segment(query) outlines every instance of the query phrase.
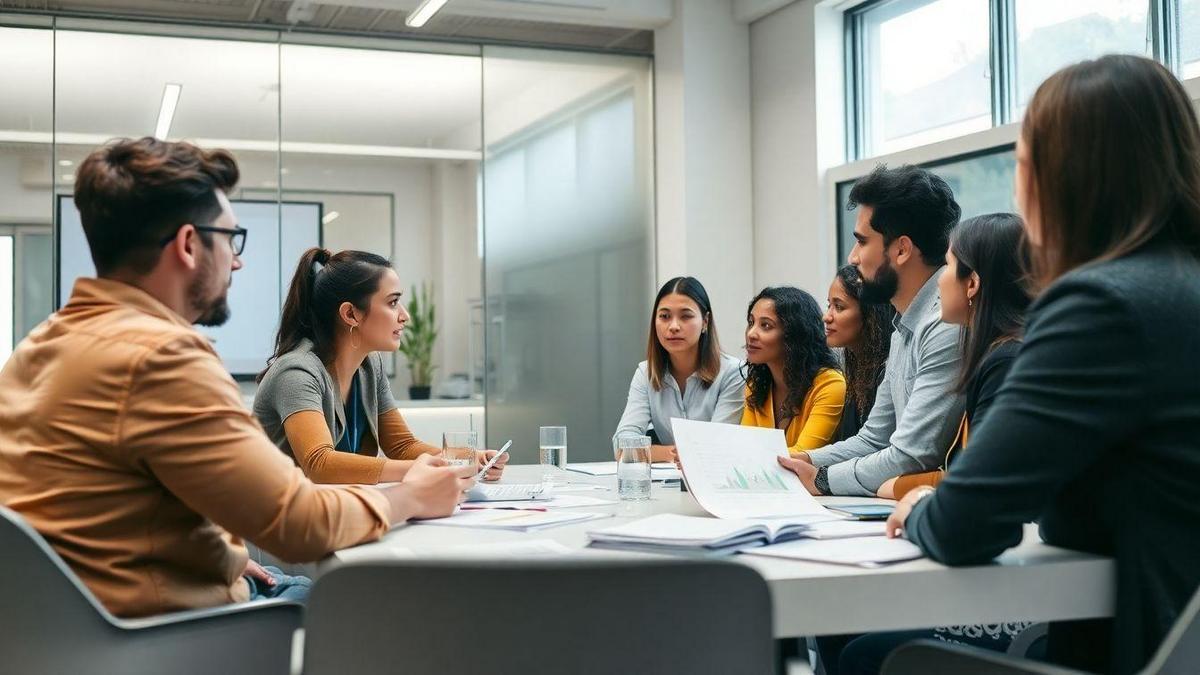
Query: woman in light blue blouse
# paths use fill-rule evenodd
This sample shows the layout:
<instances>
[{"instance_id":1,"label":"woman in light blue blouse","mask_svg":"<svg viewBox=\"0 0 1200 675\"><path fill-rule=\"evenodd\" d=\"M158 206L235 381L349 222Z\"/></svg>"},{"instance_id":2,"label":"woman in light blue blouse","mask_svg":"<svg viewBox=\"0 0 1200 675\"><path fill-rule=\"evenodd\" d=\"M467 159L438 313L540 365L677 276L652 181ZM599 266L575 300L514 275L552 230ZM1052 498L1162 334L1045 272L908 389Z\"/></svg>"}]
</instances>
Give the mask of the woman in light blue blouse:
<instances>
[{"instance_id":1,"label":"woman in light blue blouse","mask_svg":"<svg viewBox=\"0 0 1200 675\"><path fill-rule=\"evenodd\" d=\"M744 403L744 381L738 360L721 352L707 292L698 280L692 277L676 277L663 284L656 298L648 336L647 360L640 363L633 376L625 409L613 439L614 447L619 436L629 434L644 435L652 424L658 443L652 446L652 461L673 461L675 452L671 418L677 418L735 424L740 420Z\"/></svg>"}]
</instances>

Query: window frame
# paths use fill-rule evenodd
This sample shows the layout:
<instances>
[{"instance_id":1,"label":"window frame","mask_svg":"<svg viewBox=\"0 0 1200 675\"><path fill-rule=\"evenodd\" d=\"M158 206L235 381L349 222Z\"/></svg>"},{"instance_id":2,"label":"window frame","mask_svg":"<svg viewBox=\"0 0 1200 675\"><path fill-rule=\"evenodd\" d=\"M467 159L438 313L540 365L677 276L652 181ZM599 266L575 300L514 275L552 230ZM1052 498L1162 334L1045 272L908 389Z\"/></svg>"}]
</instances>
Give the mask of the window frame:
<instances>
[{"instance_id":1,"label":"window frame","mask_svg":"<svg viewBox=\"0 0 1200 675\"><path fill-rule=\"evenodd\" d=\"M866 15L888 7L916 2L922 4L935 0L867 0L843 12L845 48L844 74L846 93L846 157L852 162L873 156L868 145L870 127L867 74L865 64L868 57L865 32ZM1017 0L989 0L989 64L991 91L992 129L1016 122L1016 64L1017 42L1015 21ZM1181 30L1179 18L1180 0L1144 0L1148 6L1147 22L1153 57L1164 64L1174 73L1181 76L1180 50Z\"/></svg>"}]
</instances>

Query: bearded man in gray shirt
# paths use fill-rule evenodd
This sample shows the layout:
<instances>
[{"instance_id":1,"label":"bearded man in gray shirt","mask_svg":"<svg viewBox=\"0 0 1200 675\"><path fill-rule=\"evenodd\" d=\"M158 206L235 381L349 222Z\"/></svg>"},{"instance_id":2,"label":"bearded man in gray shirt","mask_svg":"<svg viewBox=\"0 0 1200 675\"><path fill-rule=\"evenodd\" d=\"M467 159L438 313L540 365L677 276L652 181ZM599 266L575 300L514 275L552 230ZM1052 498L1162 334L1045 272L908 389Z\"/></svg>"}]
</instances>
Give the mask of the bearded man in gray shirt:
<instances>
[{"instance_id":1,"label":"bearded man in gray shirt","mask_svg":"<svg viewBox=\"0 0 1200 675\"><path fill-rule=\"evenodd\" d=\"M907 165L890 170L881 165L853 186L847 208L859 207L854 233L856 241L848 261L858 267L863 278L862 302L890 302L897 311L885 374L866 422L857 435L794 458L781 458L779 462L796 473L812 494L875 496L882 485L894 476L936 469L953 439L964 405L954 388L960 363L960 328L942 322L937 277L943 265L951 231L962 213L946 181L926 170Z\"/></svg>"}]
</instances>

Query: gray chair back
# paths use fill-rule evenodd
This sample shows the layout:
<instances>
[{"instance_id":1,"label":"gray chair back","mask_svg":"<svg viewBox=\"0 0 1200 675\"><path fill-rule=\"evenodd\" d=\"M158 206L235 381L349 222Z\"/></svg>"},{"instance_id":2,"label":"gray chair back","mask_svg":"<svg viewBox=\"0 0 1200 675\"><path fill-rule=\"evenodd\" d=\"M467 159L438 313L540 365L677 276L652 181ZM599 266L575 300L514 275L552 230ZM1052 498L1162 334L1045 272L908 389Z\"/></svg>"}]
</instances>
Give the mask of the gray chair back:
<instances>
[{"instance_id":1,"label":"gray chair back","mask_svg":"<svg viewBox=\"0 0 1200 675\"><path fill-rule=\"evenodd\" d=\"M1193 675L1200 671L1200 589L1197 589L1186 606L1144 670L1145 675Z\"/></svg>"},{"instance_id":2,"label":"gray chair back","mask_svg":"<svg viewBox=\"0 0 1200 675\"><path fill-rule=\"evenodd\" d=\"M343 565L320 578L312 591L305 623L304 671L305 675L402 673L413 675L456 673L538 674L661 673L770 673L774 667L771 603L766 581L751 568L731 563L667 559L615 560L572 559L552 561L394 561Z\"/></svg>"},{"instance_id":3,"label":"gray chair back","mask_svg":"<svg viewBox=\"0 0 1200 675\"><path fill-rule=\"evenodd\" d=\"M79 672L96 673L288 673L292 634L302 621L302 606L292 603L269 601L199 610L142 619L122 620L109 613L45 540L16 513L0 505L0 596L3 600L0 616L0 671L27 674Z\"/></svg>"}]
</instances>

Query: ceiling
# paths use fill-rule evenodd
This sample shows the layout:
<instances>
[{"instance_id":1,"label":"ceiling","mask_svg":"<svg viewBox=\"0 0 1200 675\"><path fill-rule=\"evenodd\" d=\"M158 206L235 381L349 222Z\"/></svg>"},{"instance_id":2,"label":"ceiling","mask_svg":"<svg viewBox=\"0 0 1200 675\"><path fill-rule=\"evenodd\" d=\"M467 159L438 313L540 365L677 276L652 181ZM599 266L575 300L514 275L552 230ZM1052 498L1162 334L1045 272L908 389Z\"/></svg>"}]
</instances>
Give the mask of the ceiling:
<instances>
[{"instance_id":1,"label":"ceiling","mask_svg":"<svg viewBox=\"0 0 1200 675\"><path fill-rule=\"evenodd\" d=\"M183 85L168 136L246 152L275 153L281 140L284 152L329 155L463 159L478 158L482 141L481 106L486 100L489 147L573 105L646 74L645 59L566 52L497 48L482 60L479 56L64 30L0 27L0 62L16 66L0 70L0 144L48 144L53 126L59 146L76 145L80 152L118 136L136 137L153 133L166 83Z\"/></svg>"},{"instance_id":2,"label":"ceiling","mask_svg":"<svg viewBox=\"0 0 1200 675\"><path fill-rule=\"evenodd\" d=\"M197 21L340 32L349 32L391 37L437 38L470 41L531 44L648 54L653 51L653 30L646 30L647 21L616 21L627 25L612 25L608 4L628 5L635 14L639 8L637 2L589 4L580 0L541 2L530 0L453 0L421 29L408 28L404 21L416 0L330 0L325 3L299 0L0 0L0 10L59 12L162 19L174 21ZM660 20L662 0L642 3L657 12L649 21ZM529 16L563 17L562 21L529 20ZM589 9L597 24L607 23L611 25L588 25Z\"/></svg>"}]
</instances>

